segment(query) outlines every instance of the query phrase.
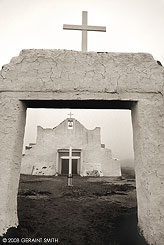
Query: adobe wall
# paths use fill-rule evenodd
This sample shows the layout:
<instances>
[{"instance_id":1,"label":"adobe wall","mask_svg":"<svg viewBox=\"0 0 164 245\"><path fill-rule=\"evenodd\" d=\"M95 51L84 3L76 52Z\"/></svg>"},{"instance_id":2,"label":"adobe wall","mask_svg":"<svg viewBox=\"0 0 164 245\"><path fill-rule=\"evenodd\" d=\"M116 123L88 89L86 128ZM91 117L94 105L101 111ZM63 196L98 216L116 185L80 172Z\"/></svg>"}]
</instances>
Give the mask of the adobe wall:
<instances>
[{"instance_id":1,"label":"adobe wall","mask_svg":"<svg viewBox=\"0 0 164 245\"><path fill-rule=\"evenodd\" d=\"M13 227L17 226L18 222L17 211L17 196L19 181L20 169L22 150L25 122L25 109L21 102L17 98L13 98L3 95L0 99L0 235L2 235L9 227Z\"/></svg>"},{"instance_id":2,"label":"adobe wall","mask_svg":"<svg viewBox=\"0 0 164 245\"><path fill-rule=\"evenodd\" d=\"M163 207L164 199L164 141L163 137L164 133L164 102L163 98L164 90L164 68L158 65L151 55L145 54L95 53L85 53L73 51L49 50L23 50L19 57L13 58L9 64L4 66L0 73L0 152L1 166L0 177L1 181L0 190L1 199L0 206L0 232L1 236L6 231L8 227L17 226L18 222L17 217L17 209L16 202L18 186L25 118L25 109L22 104L21 100L68 100L87 100L91 99L102 100L137 101L137 103L132 109L133 126L137 192L139 227L149 244L153 244L164 245L164 211Z\"/></svg>"},{"instance_id":3,"label":"adobe wall","mask_svg":"<svg viewBox=\"0 0 164 245\"><path fill-rule=\"evenodd\" d=\"M102 148L101 151L101 160L103 164L102 163L102 168L103 176L111 176L116 177L121 176L121 165L119 160L112 158L111 150L109 149ZM110 163L109 165L109 160L107 159L110 159Z\"/></svg>"},{"instance_id":4,"label":"adobe wall","mask_svg":"<svg viewBox=\"0 0 164 245\"><path fill-rule=\"evenodd\" d=\"M134 140L135 164L136 179L136 183L138 206L138 218L139 226L142 230L143 234L150 244L158 244L162 245L164 241L164 232L162 227L164 227L164 210L163 206L164 200L164 103L158 99L150 100L146 99L139 102L136 107L132 111L133 116Z\"/></svg>"}]
</instances>

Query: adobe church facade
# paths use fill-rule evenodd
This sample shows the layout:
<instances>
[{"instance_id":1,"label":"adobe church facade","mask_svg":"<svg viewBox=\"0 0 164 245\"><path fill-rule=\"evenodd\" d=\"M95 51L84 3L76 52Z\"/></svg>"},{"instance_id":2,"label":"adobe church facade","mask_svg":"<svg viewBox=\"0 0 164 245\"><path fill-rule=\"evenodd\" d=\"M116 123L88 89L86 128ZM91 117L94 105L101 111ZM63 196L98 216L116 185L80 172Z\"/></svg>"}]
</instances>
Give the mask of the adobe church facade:
<instances>
[{"instance_id":1,"label":"adobe church facade","mask_svg":"<svg viewBox=\"0 0 164 245\"><path fill-rule=\"evenodd\" d=\"M101 144L101 140L100 127L96 127L95 129L91 130L86 129L79 121L73 118L67 118L61 123L56 127L52 129L48 128L43 129L42 127L38 126L37 129L37 139L36 144L30 144L29 147L26 147L26 151L22 159L21 173L25 174L40 175L52 175L56 176L61 175L68 175L69 165L69 151L70 145L72 148L72 171L73 175L88 176L121 176L120 162L112 157L111 150L106 148L104 144Z\"/></svg>"}]
</instances>

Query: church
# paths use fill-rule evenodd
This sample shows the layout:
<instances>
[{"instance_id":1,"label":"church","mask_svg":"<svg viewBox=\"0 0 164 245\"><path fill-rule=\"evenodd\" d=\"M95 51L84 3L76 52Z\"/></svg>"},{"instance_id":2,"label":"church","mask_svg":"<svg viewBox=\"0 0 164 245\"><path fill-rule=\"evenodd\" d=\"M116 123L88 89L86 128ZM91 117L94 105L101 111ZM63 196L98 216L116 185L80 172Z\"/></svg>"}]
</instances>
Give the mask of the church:
<instances>
[{"instance_id":1,"label":"church","mask_svg":"<svg viewBox=\"0 0 164 245\"><path fill-rule=\"evenodd\" d=\"M70 146L72 150L71 156L72 168L72 175L89 176L95 176L99 177L104 176L121 176L121 172L120 161L116 159L112 158L112 154L110 149L105 148L105 144L101 144L101 131L100 127L96 127L95 129L91 130L86 129L79 121L74 118L69 117L62 122L55 128L43 128L40 126L37 127L37 137L36 144L29 144L26 148L25 154L23 154L21 166L21 174L44 175L51 175L55 176L62 175L68 175L69 171L69 164Z\"/></svg>"}]
</instances>

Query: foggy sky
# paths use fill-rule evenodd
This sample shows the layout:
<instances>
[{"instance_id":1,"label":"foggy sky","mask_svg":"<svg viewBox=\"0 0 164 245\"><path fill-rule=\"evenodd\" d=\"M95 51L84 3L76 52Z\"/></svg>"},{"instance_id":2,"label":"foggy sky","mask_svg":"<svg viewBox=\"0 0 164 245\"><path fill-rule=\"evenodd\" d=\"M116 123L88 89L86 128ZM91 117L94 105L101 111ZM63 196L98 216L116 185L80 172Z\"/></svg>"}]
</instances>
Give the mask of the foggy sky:
<instances>
[{"instance_id":1,"label":"foggy sky","mask_svg":"<svg viewBox=\"0 0 164 245\"><path fill-rule=\"evenodd\" d=\"M9 62L13 56L18 56L20 51L23 49L33 48L64 49L81 50L81 31L70 31L62 30L63 24L81 24L82 20L82 10L88 11L88 23L91 25L106 25L107 29L107 33L95 32L88 32L88 47L89 51L121 52L146 52L150 53L157 59L164 63L164 33L163 29L164 25L164 0L68 0L0 0L0 28L1 32L0 47L0 66Z\"/></svg>"}]
</instances>

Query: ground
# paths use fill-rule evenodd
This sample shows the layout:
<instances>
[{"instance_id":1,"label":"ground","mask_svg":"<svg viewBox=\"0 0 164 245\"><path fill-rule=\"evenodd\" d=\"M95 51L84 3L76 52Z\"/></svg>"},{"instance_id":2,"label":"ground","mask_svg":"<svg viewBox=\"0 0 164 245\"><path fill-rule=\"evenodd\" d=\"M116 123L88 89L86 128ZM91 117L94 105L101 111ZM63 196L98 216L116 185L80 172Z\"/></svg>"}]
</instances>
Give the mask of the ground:
<instances>
[{"instance_id":1,"label":"ground","mask_svg":"<svg viewBox=\"0 0 164 245\"><path fill-rule=\"evenodd\" d=\"M94 245L144 245L146 244L139 235L137 229L136 200L135 179L119 178L107 178L83 177L73 176L73 187L67 187L67 177L65 176L56 177L36 176L30 176L22 175L20 181L18 200L18 213L20 225L18 229L16 229L14 236L19 237L19 241L22 241L22 244L40 244L85 245L89 244ZM42 238L37 243L21 240L22 237L31 238ZM54 238L45 243L43 238ZM55 237L59 241L55 243Z\"/></svg>"}]
</instances>

